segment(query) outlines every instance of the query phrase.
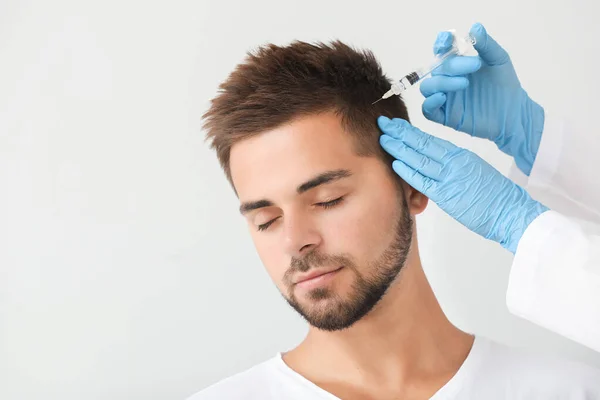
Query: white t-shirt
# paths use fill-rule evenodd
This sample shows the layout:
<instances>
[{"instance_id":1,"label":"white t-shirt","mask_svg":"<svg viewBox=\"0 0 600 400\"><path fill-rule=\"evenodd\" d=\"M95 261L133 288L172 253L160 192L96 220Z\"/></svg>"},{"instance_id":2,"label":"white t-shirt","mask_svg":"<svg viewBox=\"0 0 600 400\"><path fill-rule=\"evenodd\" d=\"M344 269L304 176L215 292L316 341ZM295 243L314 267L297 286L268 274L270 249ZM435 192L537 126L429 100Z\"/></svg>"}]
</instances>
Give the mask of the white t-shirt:
<instances>
[{"instance_id":1,"label":"white t-shirt","mask_svg":"<svg viewBox=\"0 0 600 400\"><path fill-rule=\"evenodd\" d=\"M555 360L550 358L534 356L477 336L468 357L452 379L431 398L435 400L466 399L489 400L519 400L552 399L585 400L600 399L600 370L579 363ZM192 396L189 400L225 400L242 399L275 400L340 400L339 398L317 386L286 366L279 352L277 356L253 367L248 370L225 379Z\"/></svg>"}]
</instances>

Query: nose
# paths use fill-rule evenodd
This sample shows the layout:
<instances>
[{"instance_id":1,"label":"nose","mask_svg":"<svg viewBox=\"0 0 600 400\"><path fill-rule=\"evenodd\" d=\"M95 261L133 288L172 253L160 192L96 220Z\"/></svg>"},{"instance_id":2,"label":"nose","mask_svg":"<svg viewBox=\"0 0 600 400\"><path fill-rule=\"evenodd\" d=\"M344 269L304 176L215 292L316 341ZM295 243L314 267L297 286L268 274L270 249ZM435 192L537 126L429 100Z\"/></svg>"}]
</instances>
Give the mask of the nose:
<instances>
[{"instance_id":1,"label":"nose","mask_svg":"<svg viewBox=\"0 0 600 400\"><path fill-rule=\"evenodd\" d=\"M288 214L284 219L284 235L285 251L292 257L299 257L312 250L320 244L322 239L315 225L307 215L299 215L291 216Z\"/></svg>"}]
</instances>

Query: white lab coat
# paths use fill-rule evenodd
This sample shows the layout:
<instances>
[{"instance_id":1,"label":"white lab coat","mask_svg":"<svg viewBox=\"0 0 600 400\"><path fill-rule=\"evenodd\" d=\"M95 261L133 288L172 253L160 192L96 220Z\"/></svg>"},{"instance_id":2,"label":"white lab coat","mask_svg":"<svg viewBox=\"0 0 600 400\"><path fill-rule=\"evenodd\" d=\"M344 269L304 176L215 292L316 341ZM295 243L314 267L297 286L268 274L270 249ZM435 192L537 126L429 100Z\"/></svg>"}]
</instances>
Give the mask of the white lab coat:
<instances>
[{"instance_id":1,"label":"white lab coat","mask_svg":"<svg viewBox=\"0 0 600 400\"><path fill-rule=\"evenodd\" d=\"M547 111L542 141L529 179L514 166L511 172L511 178L526 188L532 197L549 207L552 211L545 212L533 221L523 234L517 249L510 274L507 295L507 304L511 313L531 321L600 352L600 136L595 129L587 130L582 122L554 119Z\"/></svg>"}]
</instances>

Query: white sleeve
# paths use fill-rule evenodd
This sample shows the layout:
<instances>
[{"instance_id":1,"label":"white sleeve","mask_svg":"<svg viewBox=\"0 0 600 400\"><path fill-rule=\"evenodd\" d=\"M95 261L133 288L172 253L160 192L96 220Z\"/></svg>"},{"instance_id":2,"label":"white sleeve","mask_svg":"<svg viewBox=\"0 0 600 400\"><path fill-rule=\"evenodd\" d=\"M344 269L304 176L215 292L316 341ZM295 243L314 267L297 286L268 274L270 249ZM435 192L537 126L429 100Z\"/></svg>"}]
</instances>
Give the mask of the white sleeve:
<instances>
[{"instance_id":1,"label":"white sleeve","mask_svg":"<svg viewBox=\"0 0 600 400\"><path fill-rule=\"evenodd\" d=\"M543 203L551 209L569 217L573 217L587 221L592 221L600 225L600 133L593 124L588 125L583 118L569 120L546 113L544 129L540 146L530 176L526 176L513 165L509 176L531 194L533 198Z\"/></svg>"},{"instance_id":2,"label":"white sleeve","mask_svg":"<svg viewBox=\"0 0 600 400\"><path fill-rule=\"evenodd\" d=\"M589 232L574 220L553 211L547 211L534 220L527 229L519 243L510 274L507 296L507 304L510 312L594 349L600 352L600 237L594 232Z\"/></svg>"},{"instance_id":3,"label":"white sleeve","mask_svg":"<svg viewBox=\"0 0 600 400\"><path fill-rule=\"evenodd\" d=\"M600 178L600 135L592 129L585 129L585 123L568 121L547 114L541 144L529 178L524 175L513 166L510 177L526 189L533 197L553 210L542 214L530 224L519 243L510 274L507 296L507 304L510 312L594 349L600 352L600 227Z\"/></svg>"}]
</instances>

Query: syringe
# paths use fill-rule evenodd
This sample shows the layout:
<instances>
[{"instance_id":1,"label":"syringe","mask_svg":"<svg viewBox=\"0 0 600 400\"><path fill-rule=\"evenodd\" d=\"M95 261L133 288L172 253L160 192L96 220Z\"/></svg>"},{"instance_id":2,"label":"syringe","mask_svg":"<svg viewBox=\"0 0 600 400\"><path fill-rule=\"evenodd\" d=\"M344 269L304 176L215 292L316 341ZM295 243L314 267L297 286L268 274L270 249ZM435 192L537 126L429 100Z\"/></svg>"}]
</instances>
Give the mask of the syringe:
<instances>
[{"instance_id":1,"label":"syringe","mask_svg":"<svg viewBox=\"0 0 600 400\"><path fill-rule=\"evenodd\" d=\"M476 39L470 34L465 37L460 39L456 37L452 29L453 41L451 48L446 52L436 56L429 66L417 69L414 71L406 75L398 81L392 84L391 89L384 94L381 98L371 104L374 104L393 95L398 95L404 91L411 87L431 73L436 69L442 65L445 60L455 55L462 55L472 48L476 44Z\"/></svg>"}]
</instances>

